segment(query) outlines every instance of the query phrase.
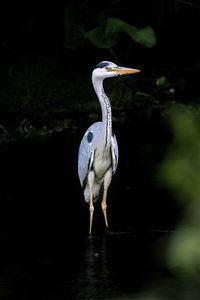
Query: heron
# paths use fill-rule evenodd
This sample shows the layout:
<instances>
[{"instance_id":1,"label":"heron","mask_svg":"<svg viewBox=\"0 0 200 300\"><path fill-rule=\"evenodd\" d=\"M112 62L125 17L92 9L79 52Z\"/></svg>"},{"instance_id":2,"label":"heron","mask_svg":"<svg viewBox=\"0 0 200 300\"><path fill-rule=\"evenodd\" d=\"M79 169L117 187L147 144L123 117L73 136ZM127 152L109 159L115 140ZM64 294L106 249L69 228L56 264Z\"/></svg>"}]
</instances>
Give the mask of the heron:
<instances>
[{"instance_id":1,"label":"heron","mask_svg":"<svg viewBox=\"0 0 200 300\"><path fill-rule=\"evenodd\" d=\"M102 121L96 122L87 129L81 141L78 154L78 173L80 182L84 195L84 199L89 205L89 213L90 217L89 228L89 234L91 234L92 228L94 209L94 203L101 197L101 206L103 213L106 227L108 227L107 208L107 192L111 182L113 174L115 173L117 168L119 155L117 139L112 130L112 113L110 101L104 91L103 82L104 79L120 75L136 73L140 72L140 70L118 66L114 63L109 61L101 61L95 68L92 73L92 84L100 103L102 114Z\"/></svg>"}]
</instances>

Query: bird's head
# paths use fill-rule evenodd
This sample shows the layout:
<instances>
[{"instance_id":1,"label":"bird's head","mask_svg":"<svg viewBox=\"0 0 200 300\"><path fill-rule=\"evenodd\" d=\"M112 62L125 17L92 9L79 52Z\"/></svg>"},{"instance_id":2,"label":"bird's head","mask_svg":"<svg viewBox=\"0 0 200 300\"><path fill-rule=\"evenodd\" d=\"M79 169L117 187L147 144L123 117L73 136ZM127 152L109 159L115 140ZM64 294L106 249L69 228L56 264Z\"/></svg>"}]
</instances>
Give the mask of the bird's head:
<instances>
[{"instance_id":1,"label":"bird's head","mask_svg":"<svg viewBox=\"0 0 200 300\"><path fill-rule=\"evenodd\" d=\"M120 75L131 74L140 72L140 70L131 68L129 68L118 66L115 64L111 62L107 61L103 61L99 63L93 71L93 72L92 76L103 80L103 79Z\"/></svg>"}]
</instances>

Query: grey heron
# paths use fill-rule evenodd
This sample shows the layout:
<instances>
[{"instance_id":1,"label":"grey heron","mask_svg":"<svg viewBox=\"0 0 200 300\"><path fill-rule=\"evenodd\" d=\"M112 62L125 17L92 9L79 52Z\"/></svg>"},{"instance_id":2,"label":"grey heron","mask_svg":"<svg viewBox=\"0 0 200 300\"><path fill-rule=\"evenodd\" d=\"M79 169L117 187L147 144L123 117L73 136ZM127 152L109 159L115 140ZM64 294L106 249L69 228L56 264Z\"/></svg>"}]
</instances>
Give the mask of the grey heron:
<instances>
[{"instance_id":1,"label":"grey heron","mask_svg":"<svg viewBox=\"0 0 200 300\"><path fill-rule=\"evenodd\" d=\"M101 105L102 117L102 121L92 124L85 133L80 144L78 156L78 172L80 181L83 191L85 200L89 205L90 219L89 234L91 234L93 220L94 204L102 195L102 200L101 205L104 217L106 227L108 227L107 210L107 191L111 182L112 176L116 172L118 161L118 146L116 137L112 130L112 114L110 101L104 91L103 84L103 79L125 74L130 74L140 72L138 69L127 68L118 66L112 62L106 61L101 61L92 72L92 81L94 89Z\"/></svg>"}]
</instances>

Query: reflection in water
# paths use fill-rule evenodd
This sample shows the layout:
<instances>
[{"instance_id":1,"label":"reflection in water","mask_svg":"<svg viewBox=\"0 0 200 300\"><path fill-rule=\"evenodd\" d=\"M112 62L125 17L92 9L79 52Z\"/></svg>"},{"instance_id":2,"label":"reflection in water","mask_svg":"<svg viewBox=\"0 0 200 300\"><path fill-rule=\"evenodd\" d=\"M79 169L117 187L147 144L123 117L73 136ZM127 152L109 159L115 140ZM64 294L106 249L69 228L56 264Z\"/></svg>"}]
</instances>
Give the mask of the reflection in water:
<instances>
[{"instance_id":1,"label":"reflection in water","mask_svg":"<svg viewBox=\"0 0 200 300\"><path fill-rule=\"evenodd\" d=\"M106 245L107 237L106 235L101 238L93 238L95 237L85 239L85 247L83 257L83 263L80 272L81 274L77 280L77 284L76 299L106 299L110 296L115 294L116 288L113 283L111 279L111 271L108 263L107 256L107 249Z\"/></svg>"}]
</instances>

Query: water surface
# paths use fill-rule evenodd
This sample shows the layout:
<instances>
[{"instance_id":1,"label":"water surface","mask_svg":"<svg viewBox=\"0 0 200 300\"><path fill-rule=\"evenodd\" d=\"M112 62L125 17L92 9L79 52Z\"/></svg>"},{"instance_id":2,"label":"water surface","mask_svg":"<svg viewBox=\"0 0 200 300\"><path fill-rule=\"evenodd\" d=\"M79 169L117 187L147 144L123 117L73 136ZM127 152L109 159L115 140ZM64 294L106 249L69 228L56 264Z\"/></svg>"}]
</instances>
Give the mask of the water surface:
<instances>
[{"instance_id":1,"label":"water surface","mask_svg":"<svg viewBox=\"0 0 200 300\"><path fill-rule=\"evenodd\" d=\"M165 264L165 248L175 221L176 210L172 200L155 184L155 178L156 168L160 158L156 154L158 150L156 145L146 136L144 141L136 133L134 140L130 140L130 135L121 128L122 133L119 138L120 158L118 171L111 185L108 196L108 215L110 226L110 230L105 230L103 215L99 203L95 207L93 233L92 238L88 237L89 215L88 205L84 202L77 175L77 154L80 138L76 133L62 133L45 139L16 141L9 143L5 150L1 152L1 169L0 240L1 246L0 267L0 299L131 299L145 299L149 295L163 297L172 297L174 291L170 273Z\"/></svg>"}]
</instances>

